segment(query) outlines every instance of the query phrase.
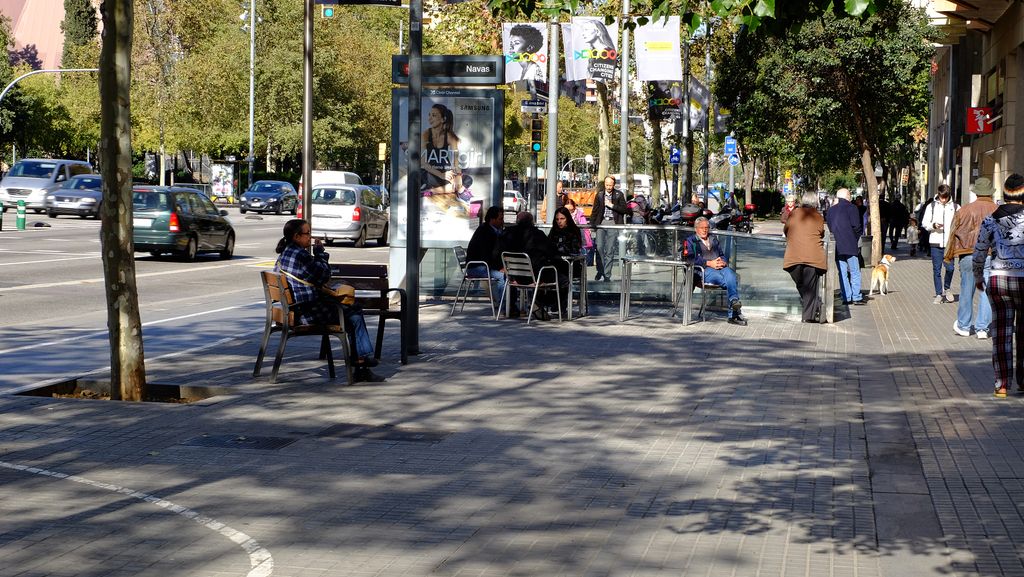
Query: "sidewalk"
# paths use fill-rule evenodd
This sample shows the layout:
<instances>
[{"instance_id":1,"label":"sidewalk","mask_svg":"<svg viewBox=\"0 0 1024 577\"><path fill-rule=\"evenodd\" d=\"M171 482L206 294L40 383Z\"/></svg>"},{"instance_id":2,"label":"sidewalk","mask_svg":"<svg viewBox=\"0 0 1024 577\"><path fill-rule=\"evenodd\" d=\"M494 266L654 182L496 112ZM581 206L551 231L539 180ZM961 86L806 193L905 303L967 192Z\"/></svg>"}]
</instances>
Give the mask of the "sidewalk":
<instances>
[{"instance_id":1,"label":"sidewalk","mask_svg":"<svg viewBox=\"0 0 1024 577\"><path fill-rule=\"evenodd\" d=\"M147 363L151 382L227 386L237 393L195 405L134 404L0 396L0 576L506 576L811 576L1024 575L1019 538L1024 528L1017 497L1024 488L1024 461L1013 443L1024 435L1020 398L992 399L991 342L952 334L955 305L931 305L930 261L899 251L887 295L850 310L839 306L836 324L814 325L751 316L748 328L729 325L721 315L684 328L663 309L634 305L630 321L618 323L618 303L592 303L591 316L569 323L490 320L477 302L449 321L447 306L429 305L421 309L420 355L399 366L394 329L380 371L388 382L350 387L326 380L326 366L315 360L316 338L292 341L277 385L251 378L257 337L241 337L208 351ZM221 336L251 332L254 326L225 326Z\"/></svg>"}]
</instances>

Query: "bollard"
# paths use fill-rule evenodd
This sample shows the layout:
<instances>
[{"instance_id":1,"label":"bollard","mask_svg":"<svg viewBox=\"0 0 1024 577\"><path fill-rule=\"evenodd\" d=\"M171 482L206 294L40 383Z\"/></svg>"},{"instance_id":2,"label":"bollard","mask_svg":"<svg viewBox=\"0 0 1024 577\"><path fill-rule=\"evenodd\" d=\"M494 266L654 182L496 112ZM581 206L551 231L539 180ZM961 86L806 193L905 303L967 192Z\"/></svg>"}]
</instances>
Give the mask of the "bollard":
<instances>
[{"instance_id":1,"label":"bollard","mask_svg":"<svg viewBox=\"0 0 1024 577\"><path fill-rule=\"evenodd\" d=\"M26 215L25 200L18 200L17 208L16 225L16 230L25 230L26 226Z\"/></svg>"}]
</instances>

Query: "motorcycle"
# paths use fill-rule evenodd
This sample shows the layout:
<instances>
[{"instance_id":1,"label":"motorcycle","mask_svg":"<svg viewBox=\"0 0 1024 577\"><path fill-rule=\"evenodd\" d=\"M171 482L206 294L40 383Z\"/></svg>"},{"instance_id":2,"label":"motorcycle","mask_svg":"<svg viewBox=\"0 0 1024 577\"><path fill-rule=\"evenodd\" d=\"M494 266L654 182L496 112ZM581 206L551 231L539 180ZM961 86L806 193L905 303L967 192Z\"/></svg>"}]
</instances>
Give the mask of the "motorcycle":
<instances>
[{"instance_id":1,"label":"motorcycle","mask_svg":"<svg viewBox=\"0 0 1024 577\"><path fill-rule=\"evenodd\" d=\"M726 205L723 210L709 220L712 227L717 230L734 230L738 232L751 233L753 228L752 223L752 215L755 209L755 205L751 204L747 204L742 211L734 205Z\"/></svg>"}]
</instances>

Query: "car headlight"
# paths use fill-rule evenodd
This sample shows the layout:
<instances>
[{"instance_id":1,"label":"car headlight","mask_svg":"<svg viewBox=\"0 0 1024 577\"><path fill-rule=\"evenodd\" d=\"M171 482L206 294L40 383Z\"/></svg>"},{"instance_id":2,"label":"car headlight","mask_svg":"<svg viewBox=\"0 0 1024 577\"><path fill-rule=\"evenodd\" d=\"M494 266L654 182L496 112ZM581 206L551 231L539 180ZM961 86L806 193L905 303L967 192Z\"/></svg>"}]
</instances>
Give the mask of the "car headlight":
<instances>
[{"instance_id":1,"label":"car headlight","mask_svg":"<svg viewBox=\"0 0 1024 577\"><path fill-rule=\"evenodd\" d=\"M97 202L96 199L89 197L91 198L85 198L81 199L81 202L84 203L93 203Z\"/></svg>"},{"instance_id":2,"label":"car headlight","mask_svg":"<svg viewBox=\"0 0 1024 577\"><path fill-rule=\"evenodd\" d=\"M278 202L280 201L280 197L274 197L267 199L267 201L268 203L273 202Z\"/></svg>"},{"instance_id":3,"label":"car headlight","mask_svg":"<svg viewBox=\"0 0 1024 577\"><path fill-rule=\"evenodd\" d=\"M247 201L247 197L245 196L243 196L239 199L243 202Z\"/></svg>"},{"instance_id":4,"label":"car headlight","mask_svg":"<svg viewBox=\"0 0 1024 577\"><path fill-rule=\"evenodd\" d=\"M55 196L51 195L47 195L49 196L46 196L46 200L49 201L53 201L55 200Z\"/></svg>"}]
</instances>

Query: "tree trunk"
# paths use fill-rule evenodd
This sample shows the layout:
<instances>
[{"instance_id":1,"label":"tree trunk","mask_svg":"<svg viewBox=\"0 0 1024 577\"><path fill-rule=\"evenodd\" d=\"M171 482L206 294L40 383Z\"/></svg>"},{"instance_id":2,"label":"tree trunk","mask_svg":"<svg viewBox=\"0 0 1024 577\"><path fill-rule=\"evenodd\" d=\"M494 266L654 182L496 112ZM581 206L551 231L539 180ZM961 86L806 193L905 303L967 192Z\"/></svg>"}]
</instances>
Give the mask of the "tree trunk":
<instances>
[{"instance_id":1,"label":"tree trunk","mask_svg":"<svg viewBox=\"0 0 1024 577\"><path fill-rule=\"evenodd\" d=\"M652 128L652 148L651 152L653 156L651 202L652 206L656 207L661 203L662 177L664 173L664 152L662 142L662 135L661 120L652 113L649 118Z\"/></svg>"},{"instance_id":2,"label":"tree trunk","mask_svg":"<svg viewBox=\"0 0 1024 577\"><path fill-rule=\"evenodd\" d=\"M142 401L145 385L145 374L142 333L135 272L132 235L132 159L130 101L133 12L132 0L105 0L102 6L103 31L100 64L101 135L100 144L100 168L103 175L103 193L101 235L102 254L108 309L108 328L110 337L111 397L134 401Z\"/></svg>"},{"instance_id":3,"label":"tree trunk","mask_svg":"<svg viewBox=\"0 0 1024 577\"><path fill-rule=\"evenodd\" d=\"M610 104L607 85L602 82L597 82L597 96L599 111L599 126L598 185L599 187L603 186L603 181L610 171Z\"/></svg>"}]
</instances>

